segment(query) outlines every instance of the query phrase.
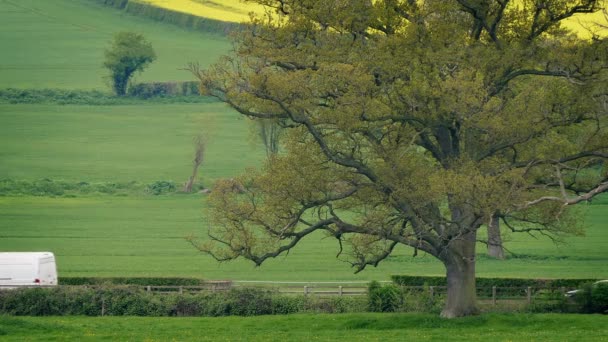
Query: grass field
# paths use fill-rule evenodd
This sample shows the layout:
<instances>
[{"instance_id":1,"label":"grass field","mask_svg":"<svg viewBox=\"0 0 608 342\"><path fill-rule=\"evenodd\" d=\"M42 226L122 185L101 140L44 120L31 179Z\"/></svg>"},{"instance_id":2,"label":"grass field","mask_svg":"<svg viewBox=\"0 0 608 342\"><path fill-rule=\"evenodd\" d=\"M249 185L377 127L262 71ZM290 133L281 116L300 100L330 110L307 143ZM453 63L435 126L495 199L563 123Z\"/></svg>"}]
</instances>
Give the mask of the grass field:
<instances>
[{"instance_id":1,"label":"grass field","mask_svg":"<svg viewBox=\"0 0 608 342\"><path fill-rule=\"evenodd\" d=\"M334 239L316 235L305 241L287 256L270 260L258 269L246 260L219 264L209 257L197 253L183 238L189 235L205 236L206 226L203 210L205 206L204 198L198 195L182 195L138 197L114 197L105 195L79 198L18 197L0 197L0 250L51 250L57 254L60 276L184 276L211 279L317 281L358 280L388 280L391 274L430 275L444 275L443 266L432 257L422 255L412 259L412 250L402 248L379 266L355 275L349 265L336 259L337 247ZM479 276L492 277L567 278L608 278L608 256L604 250L608 239L608 206L591 206L589 217L590 226L586 237L575 237L568 239L568 245L556 246L546 239L537 240L526 235L514 235L507 247L521 256L504 261L496 261L480 255L477 267Z\"/></svg>"},{"instance_id":2,"label":"grass field","mask_svg":"<svg viewBox=\"0 0 608 342\"><path fill-rule=\"evenodd\" d=\"M246 167L258 165L263 153L260 146L252 146L247 119L230 110L223 103L193 104L147 104L143 100L141 105L112 106L10 105L0 105L0 179L5 178L31 180L45 178L75 181L109 181L120 182L131 181L150 182L160 180L171 180L182 183L186 181L192 171L192 160L194 156L193 138L200 133L208 139L204 164L200 173L204 183L209 184L217 178L234 176Z\"/></svg>"},{"instance_id":3,"label":"grass field","mask_svg":"<svg viewBox=\"0 0 608 342\"><path fill-rule=\"evenodd\" d=\"M65 341L69 340L88 341L111 340L134 341L310 341L314 340L367 341L576 341L604 341L608 333L608 316L594 315L553 315L549 314L537 315L486 315L455 320L445 320L432 315L412 314L372 314L308 315L210 318L170 318L104 317L91 318L83 317L12 317L0 316L0 338L4 341Z\"/></svg>"},{"instance_id":4,"label":"grass field","mask_svg":"<svg viewBox=\"0 0 608 342\"><path fill-rule=\"evenodd\" d=\"M188 72L181 70L188 62L197 61L206 66L229 49L229 44L225 38L215 35L192 32L180 29L172 25L164 24L125 14L118 10L85 0L78 1L62 0L0 0L0 40L2 47L0 54L0 88L21 88L108 89L103 79L107 72L102 68L103 52L114 33L123 30L132 30L143 33L152 44L157 54L157 59L141 76L137 76L138 81L177 81L194 80Z\"/></svg>"},{"instance_id":5,"label":"grass field","mask_svg":"<svg viewBox=\"0 0 608 342\"><path fill-rule=\"evenodd\" d=\"M335 239L314 235L286 257L271 260L259 269L244 261L222 264L198 253L183 238L192 234L204 237L207 226L204 195L129 195L123 197L92 193L75 197L0 197L0 251L50 250L57 254L60 276L185 276L212 279L315 281L388 279L391 274L442 275L444 271L441 264L429 256L411 257L412 251L403 247L379 266L354 276L348 264L335 259L337 251ZM220 103L190 104L151 104L143 101L132 105L108 106L43 105L0 105L0 179L26 180L31 181L43 178L73 182L138 182L146 184L161 180L171 180L181 185L190 176L194 136L202 131L207 138L207 153L200 174L203 184L209 186L217 178L234 176L249 166L259 165L263 155L261 147L252 144L247 121ZM140 79L153 81L189 79L189 75L177 69L193 58L207 64L230 47L223 38L185 31L171 26L127 15L117 10L86 1L0 0L0 41L4 44L0 56L0 87L45 88L103 88L101 62L103 48L114 31L132 28L145 33L157 50L160 59ZM518 256L503 262L484 258L482 245L477 269L480 276L608 278L608 205L592 205L587 216L587 236L567 239L567 245L556 246L546 239L536 239L527 235L510 235L506 246Z\"/></svg>"}]
</instances>

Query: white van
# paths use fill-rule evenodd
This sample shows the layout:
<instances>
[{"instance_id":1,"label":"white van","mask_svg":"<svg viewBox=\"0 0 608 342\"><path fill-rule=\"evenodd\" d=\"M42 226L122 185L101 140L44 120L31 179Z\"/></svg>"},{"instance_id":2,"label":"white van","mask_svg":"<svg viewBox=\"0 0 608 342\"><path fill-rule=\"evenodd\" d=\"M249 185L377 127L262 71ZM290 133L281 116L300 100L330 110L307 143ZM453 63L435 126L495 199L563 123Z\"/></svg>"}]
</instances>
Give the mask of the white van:
<instances>
[{"instance_id":1,"label":"white van","mask_svg":"<svg viewBox=\"0 0 608 342\"><path fill-rule=\"evenodd\" d=\"M53 253L49 252L0 252L0 288L7 288L23 286L53 286L58 284L55 257Z\"/></svg>"}]
</instances>

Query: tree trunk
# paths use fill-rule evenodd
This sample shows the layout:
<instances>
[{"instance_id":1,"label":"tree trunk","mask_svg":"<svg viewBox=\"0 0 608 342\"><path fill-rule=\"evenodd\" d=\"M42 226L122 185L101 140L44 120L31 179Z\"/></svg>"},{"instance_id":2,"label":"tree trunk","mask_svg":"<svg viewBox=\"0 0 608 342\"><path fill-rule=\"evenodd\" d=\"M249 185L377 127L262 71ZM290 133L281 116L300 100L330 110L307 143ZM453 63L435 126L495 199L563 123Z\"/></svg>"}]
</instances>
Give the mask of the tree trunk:
<instances>
[{"instance_id":1,"label":"tree trunk","mask_svg":"<svg viewBox=\"0 0 608 342\"><path fill-rule=\"evenodd\" d=\"M475 260L475 252L476 232L471 232L456 240L452 240L449 247L447 247L447 256L444 262L446 268L447 280L447 299L443 310L441 316L445 318L451 318L474 315L479 312L476 303Z\"/></svg>"},{"instance_id":2,"label":"tree trunk","mask_svg":"<svg viewBox=\"0 0 608 342\"><path fill-rule=\"evenodd\" d=\"M502 260L505 258L501 235L500 230L500 225L499 218L493 215L488 225L488 240L487 251L489 256L498 259Z\"/></svg>"}]
</instances>

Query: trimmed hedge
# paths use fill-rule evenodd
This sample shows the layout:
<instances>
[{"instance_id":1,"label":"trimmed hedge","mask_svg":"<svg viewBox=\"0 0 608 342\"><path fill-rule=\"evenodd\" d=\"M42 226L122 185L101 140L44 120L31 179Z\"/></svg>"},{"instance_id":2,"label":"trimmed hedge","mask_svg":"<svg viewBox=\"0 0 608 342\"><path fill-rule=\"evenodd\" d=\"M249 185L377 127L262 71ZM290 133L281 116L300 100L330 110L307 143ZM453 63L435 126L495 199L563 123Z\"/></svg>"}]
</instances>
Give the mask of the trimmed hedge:
<instances>
[{"instance_id":1,"label":"trimmed hedge","mask_svg":"<svg viewBox=\"0 0 608 342\"><path fill-rule=\"evenodd\" d=\"M0 291L0 314L36 316L62 315L111 316L226 316L234 315L245 316L273 314L288 314L302 312L321 312L325 313L344 312L361 312L365 310L366 298L354 298L338 297L324 299L300 296L282 296L268 290L249 288L218 292L156 294L146 292L138 287L78 287L60 286L51 288L29 288Z\"/></svg>"},{"instance_id":2,"label":"trimmed hedge","mask_svg":"<svg viewBox=\"0 0 608 342\"><path fill-rule=\"evenodd\" d=\"M94 0L95 2L121 10L133 15L144 17L161 22L172 24L183 28L203 32L207 32L225 35L232 31L241 27L238 23L227 22L201 17L186 13L174 11L167 9L158 7L151 4L143 3L133 0Z\"/></svg>"},{"instance_id":3,"label":"trimmed hedge","mask_svg":"<svg viewBox=\"0 0 608 342\"><path fill-rule=\"evenodd\" d=\"M476 286L479 288L490 288L494 286L499 287L523 287L542 288L546 289L563 287L568 288L577 288L583 284L595 281L595 279L533 279L511 278L476 278ZM426 285L431 286L446 286L447 282L445 277L405 276L407 275L394 275L390 277L394 283L403 286L422 286Z\"/></svg>"}]
</instances>

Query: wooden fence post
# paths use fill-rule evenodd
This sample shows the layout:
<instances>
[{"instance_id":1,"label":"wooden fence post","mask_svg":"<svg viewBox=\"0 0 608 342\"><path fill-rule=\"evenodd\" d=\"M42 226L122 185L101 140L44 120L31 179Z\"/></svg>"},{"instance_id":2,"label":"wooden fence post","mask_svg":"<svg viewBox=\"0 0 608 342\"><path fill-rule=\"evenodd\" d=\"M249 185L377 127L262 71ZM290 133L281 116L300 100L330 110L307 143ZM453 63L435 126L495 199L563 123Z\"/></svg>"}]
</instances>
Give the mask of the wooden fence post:
<instances>
[{"instance_id":1,"label":"wooden fence post","mask_svg":"<svg viewBox=\"0 0 608 342\"><path fill-rule=\"evenodd\" d=\"M527 303L530 304L531 304L532 298L532 289L531 287L527 287Z\"/></svg>"},{"instance_id":2,"label":"wooden fence post","mask_svg":"<svg viewBox=\"0 0 608 342\"><path fill-rule=\"evenodd\" d=\"M433 297L434 299L434 288L435 287L431 286L429 288L429 294L432 300Z\"/></svg>"},{"instance_id":3,"label":"wooden fence post","mask_svg":"<svg viewBox=\"0 0 608 342\"><path fill-rule=\"evenodd\" d=\"M495 307L497 303L496 293L497 295L496 286L493 286L492 289L492 302Z\"/></svg>"},{"instance_id":4,"label":"wooden fence post","mask_svg":"<svg viewBox=\"0 0 608 342\"><path fill-rule=\"evenodd\" d=\"M304 286L304 295L307 296L308 294L308 286Z\"/></svg>"},{"instance_id":5,"label":"wooden fence post","mask_svg":"<svg viewBox=\"0 0 608 342\"><path fill-rule=\"evenodd\" d=\"M183 294L183 286L180 286L179 289L179 294Z\"/></svg>"},{"instance_id":6,"label":"wooden fence post","mask_svg":"<svg viewBox=\"0 0 608 342\"><path fill-rule=\"evenodd\" d=\"M338 288L339 296L342 296L343 294L343 286L339 286Z\"/></svg>"},{"instance_id":7,"label":"wooden fence post","mask_svg":"<svg viewBox=\"0 0 608 342\"><path fill-rule=\"evenodd\" d=\"M148 291L146 292L151 292L151 287L152 286L148 285L146 290Z\"/></svg>"}]
</instances>

